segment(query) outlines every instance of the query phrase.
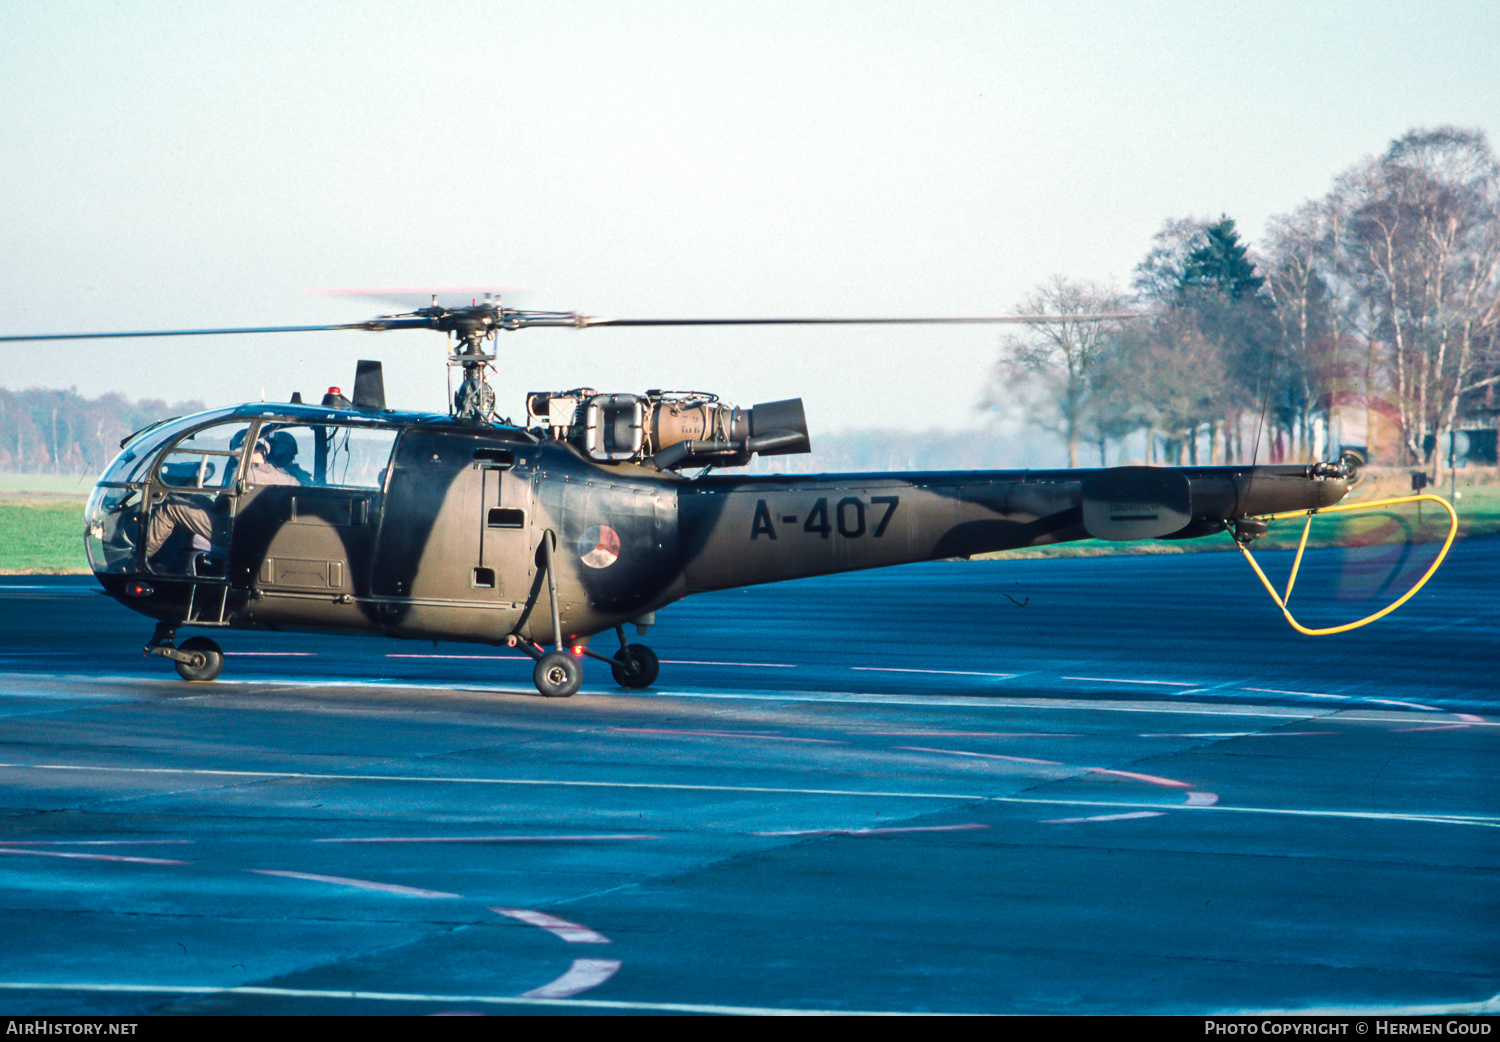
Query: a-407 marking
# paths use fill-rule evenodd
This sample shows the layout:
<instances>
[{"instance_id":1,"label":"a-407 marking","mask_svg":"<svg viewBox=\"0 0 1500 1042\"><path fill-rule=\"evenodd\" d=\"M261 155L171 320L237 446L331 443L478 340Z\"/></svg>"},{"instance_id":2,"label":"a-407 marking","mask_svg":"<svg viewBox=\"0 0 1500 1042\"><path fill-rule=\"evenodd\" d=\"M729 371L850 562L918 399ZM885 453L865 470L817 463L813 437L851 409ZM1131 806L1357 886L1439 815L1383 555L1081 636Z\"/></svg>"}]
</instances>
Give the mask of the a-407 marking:
<instances>
[{"instance_id":1,"label":"a-407 marking","mask_svg":"<svg viewBox=\"0 0 1500 1042\"><path fill-rule=\"evenodd\" d=\"M827 497L818 498L802 523L801 530L827 539L834 532L845 538L855 538L869 535L877 539L883 535L899 504L899 496L873 496L867 501L855 495L839 499L831 508ZM753 541L763 536L772 540L777 539L777 521L773 519L767 500L761 498L756 504L749 538ZM795 525L799 518L794 514L779 515L779 524Z\"/></svg>"}]
</instances>

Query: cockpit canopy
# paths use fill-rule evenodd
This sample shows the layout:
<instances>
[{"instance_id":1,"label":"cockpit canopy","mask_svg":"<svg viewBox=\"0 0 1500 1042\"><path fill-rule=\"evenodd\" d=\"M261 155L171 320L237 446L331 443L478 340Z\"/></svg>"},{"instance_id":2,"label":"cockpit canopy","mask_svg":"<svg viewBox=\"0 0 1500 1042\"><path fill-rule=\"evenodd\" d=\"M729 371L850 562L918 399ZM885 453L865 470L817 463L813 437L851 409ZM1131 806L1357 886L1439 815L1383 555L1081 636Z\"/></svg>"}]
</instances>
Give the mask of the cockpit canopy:
<instances>
[{"instance_id":1,"label":"cockpit canopy","mask_svg":"<svg viewBox=\"0 0 1500 1042\"><path fill-rule=\"evenodd\" d=\"M249 413L243 406L169 420L132 435L101 477L86 509L86 548L95 572L123 572L135 569L146 521L148 486L152 504L180 500L227 518L234 512L223 497L237 497L259 483L380 491L383 486L400 427L351 422L343 416L312 410L309 415L284 415L269 411Z\"/></svg>"}]
</instances>

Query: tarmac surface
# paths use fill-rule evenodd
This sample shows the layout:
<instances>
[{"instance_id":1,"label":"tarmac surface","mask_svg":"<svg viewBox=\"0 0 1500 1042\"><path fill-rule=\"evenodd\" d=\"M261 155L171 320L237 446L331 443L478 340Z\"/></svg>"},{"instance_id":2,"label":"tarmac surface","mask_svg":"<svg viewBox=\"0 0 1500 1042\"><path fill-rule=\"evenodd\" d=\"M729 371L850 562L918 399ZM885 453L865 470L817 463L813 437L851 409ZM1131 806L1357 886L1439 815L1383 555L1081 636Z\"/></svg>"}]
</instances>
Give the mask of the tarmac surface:
<instances>
[{"instance_id":1,"label":"tarmac surface","mask_svg":"<svg viewBox=\"0 0 1500 1042\"><path fill-rule=\"evenodd\" d=\"M75 578L0 577L0 1013L15 1015L798 1012L985 1013L1500 1012L1500 851L1499 538L1464 541L1431 584L1394 615L1347 635L1307 639L1290 630L1237 554L931 564L694 597L664 611L646 639L665 662L656 689L625 693L592 661L581 694L562 701L537 696L527 660L503 648L226 631L226 671L216 684L185 684L164 660L139 654L152 625ZM1404 560L1383 551L1312 553L1294 600L1317 623L1366 615ZM1264 555L1284 575L1289 555Z\"/></svg>"}]
</instances>

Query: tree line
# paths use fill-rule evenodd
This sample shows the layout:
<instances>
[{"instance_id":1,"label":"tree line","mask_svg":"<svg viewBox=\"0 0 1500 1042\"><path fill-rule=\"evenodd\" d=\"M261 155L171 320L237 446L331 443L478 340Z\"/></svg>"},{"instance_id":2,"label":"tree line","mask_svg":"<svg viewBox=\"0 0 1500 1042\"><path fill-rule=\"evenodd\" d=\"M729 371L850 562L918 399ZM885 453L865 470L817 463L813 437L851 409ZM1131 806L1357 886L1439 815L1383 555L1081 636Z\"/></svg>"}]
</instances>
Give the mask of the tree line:
<instances>
[{"instance_id":1,"label":"tree line","mask_svg":"<svg viewBox=\"0 0 1500 1042\"><path fill-rule=\"evenodd\" d=\"M201 411L205 406L196 400L170 404L162 399L145 399L133 402L117 392L86 400L74 390L33 389L21 391L0 390L0 472L44 474L98 474L120 450L120 441L129 434L164 418Z\"/></svg>"},{"instance_id":2,"label":"tree line","mask_svg":"<svg viewBox=\"0 0 1500 1042\"><path fill-rule=\"evenodd\" d=\"M1353 441L1363 442L1380 462L1413 466L1436 474L1455 429L1494 425L1496 384L1500 381L1500 169L1482 131L1448 127L1413 130L1336 178L1329 193L1269 222L1265 243L1252 252L1230 220L1166 220L1125 292L1057 277L1037 289L1018 310L1019 314L1062 315L1131 310L1137 319L1109 323L1058 320L1007 338L986 394L990 406L1027 402L1037 419L1061 436L1076 467L1082 445L1094 445L1103 465L1109 444L1144 435L1148 462L1218 463L1319 458Z\"/></svg>"}]
</instances>

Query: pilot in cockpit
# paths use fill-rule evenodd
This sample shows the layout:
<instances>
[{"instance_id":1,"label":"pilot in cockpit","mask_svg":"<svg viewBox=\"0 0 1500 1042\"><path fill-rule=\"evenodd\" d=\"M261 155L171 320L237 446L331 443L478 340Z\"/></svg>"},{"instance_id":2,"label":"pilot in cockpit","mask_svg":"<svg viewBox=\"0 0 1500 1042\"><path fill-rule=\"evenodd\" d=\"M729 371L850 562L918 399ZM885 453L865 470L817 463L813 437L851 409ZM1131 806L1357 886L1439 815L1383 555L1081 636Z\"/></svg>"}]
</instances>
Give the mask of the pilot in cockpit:
<instances>
[{"instance_id":1,"label":"pilot in cockpit","mask_svg":"<svg viewBox=\"0 0 1500 1042\"><path fill-rule=\"evenodd\" d=\"M147 529L145 553L148 568L157 569L161 564L152 560L163 548L176 531L185 530L193 535L189 552L205 552L211 555L222 552L225 499L198 494L183 495L173 494L157 505L152 512ZM297 485L301 483L296 476L270 462L275 434L267 438L258 438L252 450L246 476L246 485ZM296 447L293 439L291 456L295 457Z\"/></svg>"}]
</instances>

